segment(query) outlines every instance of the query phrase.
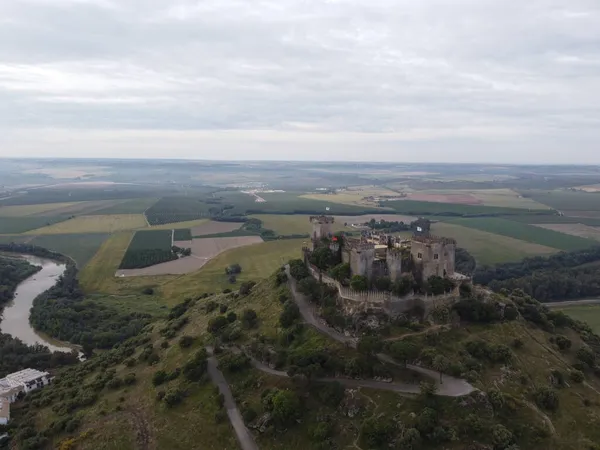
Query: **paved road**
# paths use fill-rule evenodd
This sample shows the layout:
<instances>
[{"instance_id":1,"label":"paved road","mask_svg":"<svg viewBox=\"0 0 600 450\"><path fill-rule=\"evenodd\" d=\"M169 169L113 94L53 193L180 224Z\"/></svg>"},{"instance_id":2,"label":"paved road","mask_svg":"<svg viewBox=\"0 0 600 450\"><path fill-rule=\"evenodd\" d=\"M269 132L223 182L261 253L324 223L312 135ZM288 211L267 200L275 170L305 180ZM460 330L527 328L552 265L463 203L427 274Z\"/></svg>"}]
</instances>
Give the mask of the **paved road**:
<instances>
[{"instance_id":1,"label":"paved road","mask_svg":"<svg viewBox=\"0 0 600 450\"><path fill-rule=\"evenodd\" d=\"M212 347L206 347L207 351L210 355L208 359L208 373L213 383L218 386L219 390L224 396L224 402L229 419L233 427L242 450L259 450L252 435L245 425L242 417L231 392L229 385L222 373L219 369L217 359L213 356Z\"/></svg>"},{"instance_id":2,"label":"paved road","mask_svg":"<svg viewBox=\"0 0 600 450\"><path fill-rule=\"evenodd\" d=\"M306 297L297 291L296 282L290 273L289 266L286 266L286 272L288 276L290 290L294 300L297 304L304 321L312 326L322 333L337 341L356 348L357 342L356 338L346 336L330 327L316 316L315 310L306 298ZM429 378L435 384L437 389L436 394L442 396L457 397L467 395L477 389L464 380L444 374L442 383L440 383L438 372L418 366L408 364L405 368L419 373ZM397 362L387 355L381 354L376 355L380 361L399 366L404 368L404 365ZM396 384L396 392L414 393L415 385L406 385ZM389 383L381 383L386 387ZM379 383L374 381L365 383ZM351 381L358 381L362 383L360 380L348 380Z\"/></svg>"}]
</instances>

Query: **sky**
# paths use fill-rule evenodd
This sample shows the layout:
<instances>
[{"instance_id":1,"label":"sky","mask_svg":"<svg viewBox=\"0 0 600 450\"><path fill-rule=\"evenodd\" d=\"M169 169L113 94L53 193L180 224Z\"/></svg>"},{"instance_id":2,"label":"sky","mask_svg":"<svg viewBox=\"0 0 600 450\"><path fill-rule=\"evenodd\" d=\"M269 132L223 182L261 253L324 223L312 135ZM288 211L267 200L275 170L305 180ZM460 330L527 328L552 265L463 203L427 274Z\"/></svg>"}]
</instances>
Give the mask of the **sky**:
<instances>
[{"instance_id":1,"label":"sky","mask_svg":"<svg viewBox=\"0 0 600 450\"><path fill-rule=\"evenodd\" d=\"M90 157L288 160L600 164L600 1L596 0L127 0L0 0L0 157Z\"/></svg>"}]
</instances>

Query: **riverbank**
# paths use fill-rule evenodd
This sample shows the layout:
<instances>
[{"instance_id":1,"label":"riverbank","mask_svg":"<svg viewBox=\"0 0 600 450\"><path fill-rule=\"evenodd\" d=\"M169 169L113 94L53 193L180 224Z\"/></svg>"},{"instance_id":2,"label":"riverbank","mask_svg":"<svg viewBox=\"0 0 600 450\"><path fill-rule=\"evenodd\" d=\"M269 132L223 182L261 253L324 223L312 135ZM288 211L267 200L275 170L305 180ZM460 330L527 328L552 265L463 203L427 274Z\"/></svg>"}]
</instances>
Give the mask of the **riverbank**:
<instances>
[{"instance_id":1,"label":"riverbank","mask_svg":"<svg viewBox=\"0 0 600 450\"><path fill-rule=\"evenodd\" d=\"M30 346L38 344L46 346L52 351L70 352L77 347L67 343L61 342L35 330L31 325L29 320L31 307L35 298L55 285L66 268L66 264L49 259L25 254L14 254L15 257L19 257L40 268L40 270L23 281L17 287L13 299L5 305L0 318L0 332L18 339Z\"/></svg>"}]
</instances>

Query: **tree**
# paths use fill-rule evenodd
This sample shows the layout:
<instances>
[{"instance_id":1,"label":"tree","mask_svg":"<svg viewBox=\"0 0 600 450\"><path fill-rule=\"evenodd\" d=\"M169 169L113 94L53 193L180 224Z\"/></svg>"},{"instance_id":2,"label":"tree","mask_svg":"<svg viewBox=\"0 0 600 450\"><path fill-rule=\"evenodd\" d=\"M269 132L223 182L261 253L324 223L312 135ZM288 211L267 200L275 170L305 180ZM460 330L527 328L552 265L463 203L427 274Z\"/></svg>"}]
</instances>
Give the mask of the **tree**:
<instances>
[{"instance_id":1,"label":"tree","mask_svg":"<svg viewBox=\"0 0 600 450\"><path fill-rule=\"evenodd\" d=\"M442 355L437 355L434 359L432 364L434 369L438 371L440 375L440 383L444 382L443 381L443 372L447 370L450 364L447 358Z\"/></svg>"},{"instance_id":2,"label":"tree","mask_svg":"<svg viewBox=\"0 0 600 450\"><path fill-rule=\"evenodd\" d=\"M419 355L420 351L417 345L409 341L404 340L395 342L390 346L390 351L393 357L401 361L406 365L410 361L415 360Z\"/></svg>"},{"instance_id":3,"label":"tree","mask_svg":"<svg viewBox=\"0 0 600 450\"><path fill-rule=\"evenodd\" d=\"M375 280L374 284L376 288L377 289L381 291L389 291L391 288L392 282L391 284L391 279L388 277L380 277Z\"/></svg>"},{"instance_id":4,"label":"tree","mask_svg":"<svg viewBox=\"0 0 600 450\"><path fill-rule=\"evenodd\" d=\"M293 302L288 300L284 305L283 311L280 316L280 323L283 328L289 328L300 316L300 312L298 306Z\"/></svg>"},{"instance_id":5,"label":"tree","mask_svg":"<svg viewBox=\"0 0 600 450\"><path fill-rule=\"evenodd\" d=\"M567 350L567 349L571 348L572 343L570 339L565 336L561 335L557 335L555 340L556 344L561 351Z\"/></svg>"},{"instance_id":6,"label":"tree","mask_svg":"<svg viewBox=\"0 0 600 450\"><path fill-rule=\"evenodd\" d=\"M492 441L496 448L500 449L504 449L508 447L514 439L513 435L507 428L500 424L492 426Z\"/></svg>"},{"instance_id":7,"label":"tree","mask_svg":"<svg viewBox=\"0 0 600 450\"><path fill-rule=\"evenodd\" d=\"M242 314L242 326L247 329L251 329L256 327L258 323L258 317L256 311L255 311L251 309L245 309Z\"/></svg>"},{"instance_id":8,"label":"tree","mask_svg":"<svg viewBox=\"0 0 600 450\"><path fill-rule=\"evenodd\" d=\"M374 336L365 336L361 337L357 345L357 350L361 353L365 355L374 355L379 352L380 352L383 346L382 341L378 337Z\"/></svg>"},{"instance_id":9,"label":"tree","mask_svg":"<svg viewBox=\"0 0 600 450\"><path fill-rule=\"evenodd\" d=\"M313 251L310 258L310 262L318 268L320 272L325 271L335 263L335 258L336 256L332 250L328 247L320 247Z\"/></svg>"},{"instance_id":10,"label":"tree","mask_svg":"<svg viewBox=\"0 0 600 450\"><path fill-rule=\"evenodd\" d=\"M396 281L392 287L392 292L396 295L401 297L409 294L413 290L414 280L411 274L410 276L403 275L400 279Z\"/></svg>"},{"instance_id":11,"label":"tree","mask_svg":"<svg viewBox=\"0 0 600 450\"><path fill-rule=\"evenodd\" d=\"M351 288L356 291L364 291L368 290L369 282L368 284L368 279L364 276L358 275L354 275L351 279L350 284Z\"/></svg>"},{"instance_id":12,"label":"tree","mask_svg":"<svg viewBox=\"0 0 600 450\"><path fill-rule=\"evenodd\" d=\"M586 347L581 347L576 353L576 357L582 362L587 364L591 367L594 367L595 363L595 356L594 352L590 349Z\"/></svg>"},{"instance_id":13,"label":"tree","mask_svg":"<svg viewBox=\"0 0 600 450\"><path fill-rule=\"evenodd\" d=\"M293 391L287 390L279 390L271 397L272 413L273 420L278 424L283 426L291 424L294 420L302 414L301 405L299 397Z\"/></svg>"},{"instance_id":14,"label":"tree","mask_svg":"<svg viewBox=\"0 0 600 450\"><path fill-rule=\"evenodd\" d=\"M330 276L341 283L345 283L351 276L351 269L350 264L346 263L342 263L333 267L330 271Z\"/></svg>"}]
</instances>

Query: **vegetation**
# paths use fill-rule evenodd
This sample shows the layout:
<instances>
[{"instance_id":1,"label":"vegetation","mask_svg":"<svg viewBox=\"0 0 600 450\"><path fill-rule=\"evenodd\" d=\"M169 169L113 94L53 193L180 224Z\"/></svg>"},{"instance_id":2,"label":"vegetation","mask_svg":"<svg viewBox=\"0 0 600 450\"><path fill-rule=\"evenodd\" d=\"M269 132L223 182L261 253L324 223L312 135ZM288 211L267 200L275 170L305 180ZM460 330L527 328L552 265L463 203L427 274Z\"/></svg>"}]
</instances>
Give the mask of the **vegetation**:
<instances>
[{"instance_id":1,"label":"vegetation","mask_svg":"<svg viewBox=\"0 0 600 450\"><path fill-rule=\"evenodd\" d=\"M77 233L110 233L118 231L142 228L148 226L142 214L123 214L121 215L84 215L68 218L70 219L39 228L28 231L28 234L43 235L70 234Z\"/></svg>"},{"instance_id":2,"label":"vegetation","mask_svg":"<svg viewBox=\"0 0 600 450\"><path fill-rule=\"evenodd\" d=\"M173 239L175 241L187 241L192 240L192 234L190 229L188 228L184 228L186 229L176 229L174 230Z\"/></svg>"},{"instance_id":3,"label":"vegetation","mask_svg":"<svg viewBox=\"0 0 600 450\"><path fill-rule=\"evenodd\" d=\"M441 203L409 200L402 200L398 201L387 201L382 203L382 206L393 208L398 213L414 216L435 216L458 217L491 217L515 215L524 215L524 210L519 208L510 208L487 206ZM555 212L547 209L530 210L530 215L555 215Z\"/></svg>"},{"instance_id":4,"label":"vegetation","mask_svg":"<svg viewBox=\"0 0 600 450\"><path fill-rule=\"evenodd\" d=\"M212 205L206 202L205 196L198 197L176 196L169 196L162 198L148 209L145 212L149 225L156 225L181 222L211 217L220 214L222 210L221 205Z\"/></svg>"},{"instance_id":5,"label":"vegetation","mask_svg":"<svg viewBox=\"0 0 600 450\"><path fill-rule=\"evenodd\" d=\"M455 219L453 223L504 236L510 237L532 243L555 248L562 250L572 250L585 249L597 245L596 241L574 236L559 232L501 218L472 218L470 219Z\"/></svg>"},{"instance_id":6,"label":"vegetation","mask_svg":"<svg viewBox=\"0 0 600 450\"><path fill-rule=\"evenodd\" d=\"M0 234L14 234L21 233L47 226L67 220L69 217L55 216L43 216L37 217L0 217Z\"/></svg>"},{"instance_id":7,"label":"vegetation","mask_svg":"<svg viewBox=\"0 0 600 450\"><path fill-rule=\"evenodd\" d=\"M168 230L149 230L147 231L140 231L136 232L124 256L119 268L126 269L142 268L177 259L177 254L172 249L172 238L173 232Z\"/></svg>"},{"instance_id":8,"label":"vegetation","mask_svg":"<svg viewBox=\"0 0 600 450\"><path fill-rule=\"evenodd\" d=\"M39 266L35 266L22 259L0 256L0 313L4 304L13 299L14 293L18 284L41 269Z\"/></svg>"},{"instance_id":9,"label":"vegetation","mask_svg":"<svg viewBox=\"0 0 600 450\"><path fill-rule=\"evenodd\" d=\"M103 233L97 233L95 234L72 234L50 235L37 236L29 242L33 245L46 248L52 251L66 255L73 259L79 268L83 268L96 253L100 247L110 235Z\"/></svg>"}]
</instances>

